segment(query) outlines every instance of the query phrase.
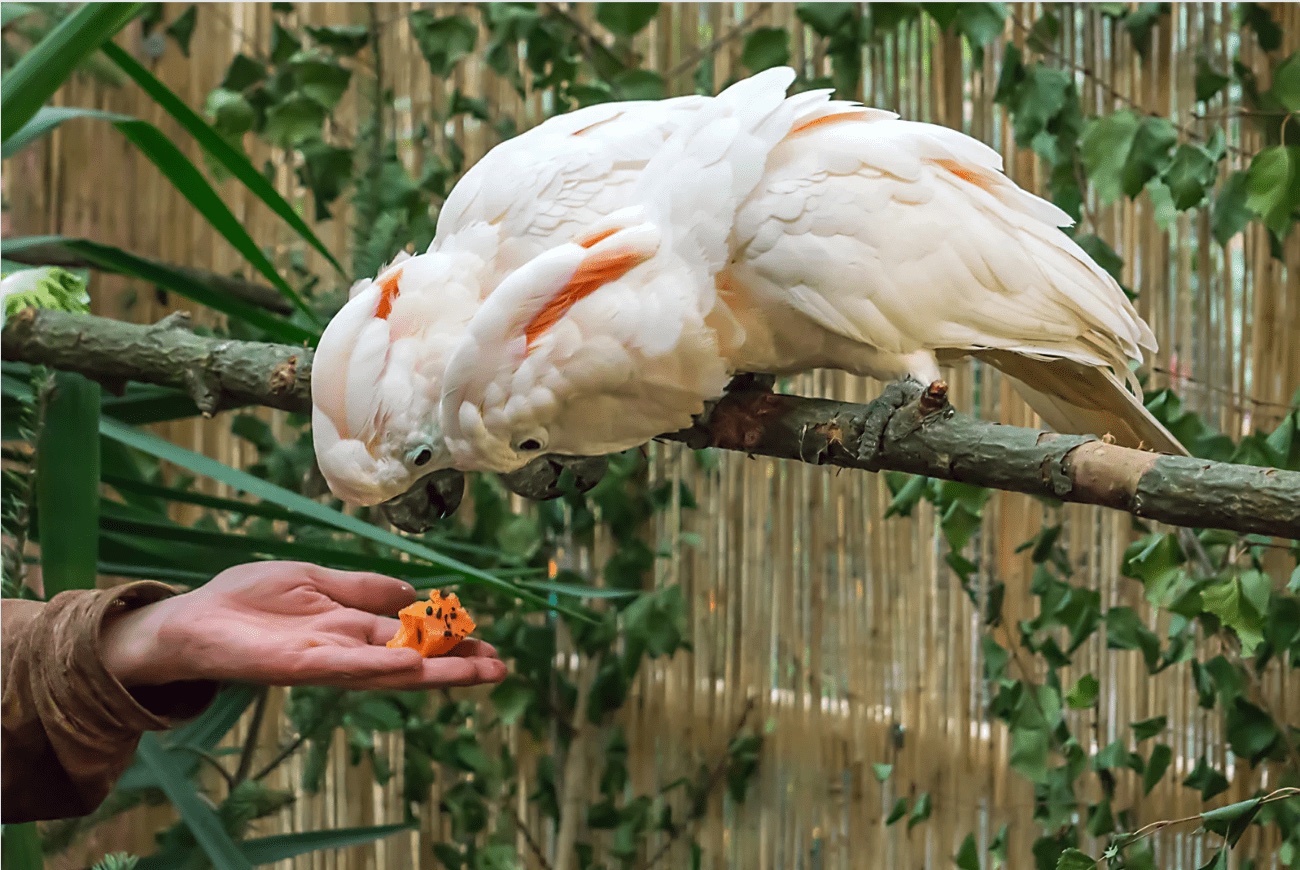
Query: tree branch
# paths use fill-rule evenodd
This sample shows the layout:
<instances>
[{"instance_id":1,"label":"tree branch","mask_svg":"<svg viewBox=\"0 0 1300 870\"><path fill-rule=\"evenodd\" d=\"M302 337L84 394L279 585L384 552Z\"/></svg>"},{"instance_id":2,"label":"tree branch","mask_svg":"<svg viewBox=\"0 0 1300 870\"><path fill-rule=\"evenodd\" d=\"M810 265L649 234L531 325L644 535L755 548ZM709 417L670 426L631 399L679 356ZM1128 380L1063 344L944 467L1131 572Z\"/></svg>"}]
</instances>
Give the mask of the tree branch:
<instances>
[{"instance_id":1,"label":"tree branch","mask_svg":"<svg viewBox=\"0 0 1300 870\"><path fill-rule=\"evenodd\" d=\"M925 390L915 383L890 384L879 400L863 405L772 394L761 389L735 390L711 405L692 428L662 436L698 448L707 447L870 471L896 470L1072 502L1104 505L1162 523L1300 538L1300 472L1149 453L1108 444L1089 436L1067 436L987 422L954 412L940 383ZM129 379L185 389L207 413L251 403L305 413L310 407L309 381L312 353L310 349L199 336L177 326L129 324L97 317L29 309L10 320L3 332L3 357L73 371L111 383ZM525 491L552 494L560 490L553 482L566 467L591 463L590 459L543 457L506 480L531 480Z\"/></svg>"}]
</instances>

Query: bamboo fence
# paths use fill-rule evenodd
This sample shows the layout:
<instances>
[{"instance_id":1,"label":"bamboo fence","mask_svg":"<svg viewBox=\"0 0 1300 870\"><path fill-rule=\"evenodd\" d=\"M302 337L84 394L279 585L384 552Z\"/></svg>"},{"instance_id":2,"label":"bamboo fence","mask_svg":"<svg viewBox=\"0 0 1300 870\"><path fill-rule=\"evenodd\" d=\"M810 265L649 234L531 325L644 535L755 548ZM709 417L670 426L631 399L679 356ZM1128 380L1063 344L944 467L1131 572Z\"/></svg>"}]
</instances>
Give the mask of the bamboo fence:
<instances>
[{"instance_id":1,"label":"bamboo fence","mask_svg":"<svg viewBox=\"0 0 1300 870\"><path fill-rule=\"evenodd\" d=\"M1007 729L986 717L978 617L947 565L933 510L924 504L909 518L881 519L890 497L880 477L730 455L709 471L678 446L652 446L652 476L690 486L704 510L671 509L653 531L670 556L658 563L656 583L681 583L690 605L695 651L644 667L623 716L634 789L649 790L717 756L748 700L767 738L750 798L739 808L716 796L698 832L707 868L806 868L947 867L964 835L974 832L982 848L1007 823L1009 867L1033 867L1033 790L1010 769ZM1258 227L1221 248L1211 237L1208 209L1181 215L1166 233L1145 201L1089 208L1085 220L1125 258L1125 283L1140 290L1138 305L1162 342L1154 379L1177 386L1189 406L1234 435L1278 424L1300 380L1300 247L1295 233L1279 264ZM240 269L239 258L126 140L107 126L77 121L10 161L4 189L15 231L85 236L162 260L225 273ZM1126 33L1092 10L1064 14L1061 65L1076 69L1086 112L1128 106L1173 118L1194 136L1224 127L1234 170L1262 145L1230 101L1226 115L1199 116L1192 86L1197 54L1225 69L1239 43L1242 60L1262 75L1268 68L1252 37L1240 35L1226 5L1178 3L1155 29L1147 58L1136 54ZM1137 824L1200 812L1199 795L1179 784L1202 752L1230 774L1226 803L1276 785L1229 756L1216 712L1199 709L1186 665L1149 678L1138 653L1109 651L1097 636L1078 652L1068 680L1091 671L1101 682L1100 706L1074 723L1100 747L1128 735L1128 723L1166 713L1175 754L1172 772L1143 803ZM1000 48L976 65L956 38L913 23L867 50L861 99L909 118L956 126L999 149L1011 176L1032 191L1046 186L1036 156L1014 146L1006 113L992 103ZM825 66L819 43L785 3L667 4L635 44L646 66L665 72L670 94L690 92L695 58L713 52L719 84L741 73L743 33L757 25L789 28L795 65ZM405 23L412 4L301 3L296 14L310 23L381 23L383 81L392 91L401 152L414 169L421 159L413 131L448 101L449 85L432 78ZM189 60L170 45L152 68L191 105L200 106L235 52L266 44L272 18L268 3L202 5ZM990 501L977 545L983 578L1007 583L1002 645L1013 648L1016 621L1033 616L1028 558L1014 549L1052 519L1052 511L1026 496L999 493ZM401 820L399 785L376 786L368 768L350 766L340 751L320 795L306 797L260 826L260 834ZM1118 576L1121 555L1133 536L1127 515L1084 506L1066 506L1066 542L1082 582L1100 591L1103 606L1131 604L1159 631L1138 584ZM296 868L435 868L429 844L447 835L435 788L419 831L367 847L297 860ZM1032 426L1034 417L995 371L965 365L950 374L952 402L1003 422ZM59 92L58 103L107 108L152 120L197 158L191 141L137 89L75 81ZM470 58L456 70L453 85L527 128L546 116L538 96L523 101L508 84ZM94 302L97 313L148 322L185 303L100 276ZM105 827L60 867L115 847L147 852L167 813L155 807ZM237 185L222 188L240 221L283 262L296 243L284 226ZM221 420L164 426L166 436L232 463L252 458ZM1157 835L1159 867L1198 868L1213 845L1186 825ZM832 372L795 378L789 390L862 402L878 395L880 384ZM1260 677L1265 696L1286 721L1300 721L1300 686L1274 663ZM491 128L462 117L430 135L455 138L471 164L497 141ZM882 824L896 798L924 792L933 800L933 818L914 829ZM1283 55L1300 47L1300 6L1265 4L1285 31ZM314 227L335 251L348 250L351 223L342 205L333 220ZM282 192L303 194L285 156L262 148L253 161L271 160ZM1269 867L1276 847L1252 832L1233 856L1254 855ZM1037 9L1017 3L1008 34L1021 45ZM1141 789L1136 776L1120 774L1118 808ZM604 739L588 730L577 742L593 759ZM679 842L659 866L690 866ZM568 554L578 569L598 563L599 551ZM522 798L517 810L539 833L546 827ZM284 723L268 715L264 739L272 747ZM884 785L872 776L872 763L895 765ZM357 109L347 101L337 116L346 130ZM525 760L536 748L512 733L515 748ZM576 4L572 15L590 25L594 9ZM300 773L291 767L278 784L291 788ZM134 32L120 41L138 52L141 38Z\"/></svg>"}]
</instances>

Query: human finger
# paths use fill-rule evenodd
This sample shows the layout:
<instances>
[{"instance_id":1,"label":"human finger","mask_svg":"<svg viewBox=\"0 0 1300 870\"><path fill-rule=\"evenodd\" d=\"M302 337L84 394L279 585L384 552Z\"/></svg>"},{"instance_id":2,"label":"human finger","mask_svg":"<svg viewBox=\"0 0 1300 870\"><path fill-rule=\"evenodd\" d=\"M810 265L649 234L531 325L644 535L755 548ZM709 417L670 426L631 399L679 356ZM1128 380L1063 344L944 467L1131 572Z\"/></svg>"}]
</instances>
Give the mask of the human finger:
<instances>
[{"instance_id":1,"label":"human finger","mask_svg":"<svg viewBox=\"0 0 1300 870\"><path fill-rule=\"evenodd\" d=\"M339 684L352 690L373 689L411 690L462 687L498 683L504 679L507 673L506 665L498 659L485 657L441 657L424 660L420 672L381 675L372 677L353 677Z\"/></svg>"},{"instance_id":2,"label":"human finger","mask_svg":"<svg viewBox=\"0 0 1300 870\"><path fill-rule=\"evenodd\" d=\"M488 642L473 638L465 638L445 654L445 656L466 658L477 657L497 659L498 655L496 648Z\"/></svg>"},{"instance_id":3,"label":"human finger","mask_svg":"<svg viewBox=\"0 0 1300 870\"><path fill-rule=\"evenodd\" d=\"M325 644L301 651L285 674L294 682L288 684L325 684L334 685L352 681L371 680L389 676L419 679L424 667L424 659L414 650L406 648L390 648L367 645L349 647Z\"/></svg>"},{"instance_id":4,"label":"human finger","mask_svg":"<svg viewBox=\"0 0 1300 870\"><path fill-rule=\"evenodd\" d=\"M411 584L395 578L372 572L353 572L313 565L308 570L309 575L320 591L341 605L375 614L391 615L416 600L416 593Z\"/></svg>"}]
</instances>

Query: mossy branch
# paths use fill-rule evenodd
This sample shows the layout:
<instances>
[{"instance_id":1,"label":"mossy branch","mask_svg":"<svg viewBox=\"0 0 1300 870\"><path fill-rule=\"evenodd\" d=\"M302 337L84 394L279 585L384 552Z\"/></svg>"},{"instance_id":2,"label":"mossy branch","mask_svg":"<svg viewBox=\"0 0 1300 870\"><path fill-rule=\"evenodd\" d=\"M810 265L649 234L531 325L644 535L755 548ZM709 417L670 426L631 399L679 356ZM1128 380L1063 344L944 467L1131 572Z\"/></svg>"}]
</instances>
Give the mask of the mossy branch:
<instances>
[{"instance_id":1,"label":"mossy branch","mask_svg":"<svg viewBox=\"0 0 1300 870\"><path fill-rule=\"evenodd\" d=\"M711 405L692 428L662 436L698 448L707 447L870 471L895 470L1073 502L1103 505L1169 524L1300 538L1300 472L1154 454L1113 445L1089 436L1067 436L987 422L954 412L940 383L925 389L914 383L891 384L877 401L862 405L774 394L760 388L738 388ZM30 309L9 321L3 332L3 357L79 372L111 386L132 380L184 389L204 413L253 404L300 412L310 409L311 349L200 336L173 318L148 327L97 317ZM566 467L579 468L579 483L598 480L590 459L546 457L504 479L515 490L531 497L558 494L558 477Z\"/></svg>"}]
</instances>

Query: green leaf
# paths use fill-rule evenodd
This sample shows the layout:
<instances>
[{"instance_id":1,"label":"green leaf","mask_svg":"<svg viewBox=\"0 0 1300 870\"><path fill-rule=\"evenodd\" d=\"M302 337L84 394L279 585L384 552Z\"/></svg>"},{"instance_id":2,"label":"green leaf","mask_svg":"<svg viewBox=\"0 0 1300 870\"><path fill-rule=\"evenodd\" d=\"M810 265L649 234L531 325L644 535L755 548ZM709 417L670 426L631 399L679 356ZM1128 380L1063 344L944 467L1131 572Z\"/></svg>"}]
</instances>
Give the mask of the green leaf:
<instances>
[{"instance_id":1,"label":"green leaf","mask_svg":"<svg viewBox=\"0 0 1300 870\"><path fill-rule=\"evenodd\" d=\"M100 454L98 432L100 396L100 386L77 374L58 371L44 405L37 446L36 483L35 487L40 529L42 579L47 599L65 590L94 588L97 574Z\"/></svg>"},{"instance_id":2,"label":"green leaf","mask_svg":"<svg viewBox=\"0 0 1300 870\"><path fill-rule=\"evenodd\" d=\"M908 819L907 828L909 831L916 825L930 818L932 807L930 794L927 790L919 795L914 803Z\"/></svg>"},{"instance_id":3,"label":"green leaf","mask_svg":"<svg viewBox=\"0 0 1300 870\"><path fill-rule=\"evenodd\" d=\"M907 813L907 800L904 796L897 799L885 821L886 826L891 825L903 818Z\"/></svg>"},{"instance_id":4,"label":"green leaf","mask_svg":"<svg viewBox=\"0 0 1300 870\"><path fill-rule=\"evenodd\" d=\"M1236 171L1227 176L1220 188L1214 203L1212 217L1212 229L1215 240L1221 245L1226 246L1231 239L1244 229L1255 213L1247 207L1248 187L1248 175L1246 171Z\"/></svg>"},{"instance_id":5,"label":"green leaf","mask_svg":"<svg viewBox=\"0 0 1300 870\"><path fill-rule=\"evenodd\" d=\"M1068 848L1057 858L1056 870L1090 870L1098 865L1096 861L1085 853L1075 848Z\"/></svg>"},{"instance_id":6,"label":"green leaf","mask_svg":"<svg viewBox=\"0 0 1300 870\"><path fill-rule=\"evenodd\" d=\"M1289 112L1300 112L1300 52L1294 52L1274 69L1270 92Z\"/></svg>"},{"instance_id":7,"label":"green leaf","mask_svg":"<svg viewBox=\"0 0 1300 870\"><path fill-rule=\"evenodd\" d=\"M1264 614L1267 610L1268 578L1258 572L1247 572L1222 582L1211 585L1201 590L1201 600L1204 610L1218 617L1223 624L1236 632L1241 641L1244 655L1253 655L1255 649L1263 640ZM1255 591L1248 597L1245 589L1246 577L1251 577L1250 584L1253 590L1260 588L1257 578L1263 577L1264 587L1263 608L1257 609L1259 593Z\"/></svg>"},{"instance_id":8,"label":"green leaf","mask_svg":"<svg viewBox=\"0 0 1300 870\"><path fill-rule=\"evenodd\" d=\"M42 133L74 117L108 120L153 163L212 226L287 298L314 323L320 324L315 314L279 274L239 221L193 163L159 130L151 124L133 117L77 108L45 109L32 121ZM34 137L23 132L24 143ZM221 135L212 130L212 135L219 139Z\"/></svg>"},{"instance_id":9,"label":"green leaf","mask_svg":"<svg viewBox=\"0 0 1300 870\"><path fill-rule=\"evenodd\" d=\"M1201 813L1204 828L1223 836L1229 848L1234 847L1258 813L1262 804L1262 796L1227 805L1216 809Z\"/></svg>"},{"instance_id":10,"label":"green leaf","mask_svg":"<svg viewBox=\"0 0 1300 870\"><path fill-rule=\"evenodd\" d=\"M175 41L183 54L187 59L190 55L190 45L197 18L197 7L192 4L166 28L165 33Z\"/></svg>"},{"instance_id":11,"label":"green leaf","mask_svg":"<svg viewBox=\"0 0 1300 870\"><path fill-rule=\"evenodd\" d=\"M316 334L233 295L195 273L143 258L119 249L88 240L57 236L38 236L4 239L0 244L0 255L21 260L39 253L57 256L66 255L89 264L94 268L132 277L146 281L259 328L283 342L296 344L315 341Z\"/></svg>"},{"instance_id":12,"label":"green leaf","mask_svg":"<svg viewBox=\"0 0 1300 870\"><path fill-rule=\"evenodd\" d=\"M221 83L222 88L238 91L246 91L256 84L265 80L267 73L266 68L259 62L241 53L233 58Z\"/></svg>"},{"instance_id":13,"label":"green leaf","mask_svg":"<svg viewBox=\"0 0 1300 870\"><path fill-rule=\"evenodd\" d=\"M959 870L981 870L977 845L974 833L969 833L963 840L956 854L953 859L954 863Z\"/></svg>"},{"instance_id":14,"label":"green leaf","mask_svg":"<svg viewBox=\"0 0 1300 870\"><path fill-rule=\"evenodd\" d=\"M1217 769L1210 767L1205 756L1201 755L1194 769L1182 783L1186 786L1200 790L1202 801L1207 801L1229 788L1229 782Z\"/></svg>"},{"instance_id":15,"label":"green leaf","mask_svg":"<svg viewBox=\"0 0 1300 870\"><path fill-rule=\"evenodd\" d=\"M894 766L891 764L877 763L873 763L872 767L874 775L878 782L885 782L891 774Z\"/></svg>"},{"instance_id":16,"label":"green leaf","mask_svg":"<svg viewBox=\"0 0 1300 870\"><path fill-rule=\"evenodd\" d=\"M161 789L176 808L182 820L216 870L242 870L253 866L224 829L218 816L211 806L200 798L192 781L177 769L175 762L162 749L155 733L146 733L140 740L137 756L154 777Z\"/></svg>"},{"instance_id":17,"label":"green leaf","mask_svg":"<svg viewBox=\"0 0 1300 870\"><path fill-rule=\"evenodd\" d=\"M1208 101L1222 91L1231 81L1230 77L1220 72L1212 66L1206 56L1202 54L1197 56L1194 84L1196 99L1200 101Z\"/></svg>"},{"instance_id":18,"label":"green leaf","mask_svg":"<svg viewBox=\"0 0 1300 870\"><path fill-rule=\"evenodd\" d=\"M665 85L662 77L654 71L641 69L624 71L611 80L614 87L621 100L653 100L662 99L665 94Z\"/></svg>"},{"instance_id":19,"label":"green leaf","mask_svg":"<svg viewBox=\"0 0 1300 870\"><path fill-rule=\"evenodd\" d=\"M1177 128L1166 118L1144 117L1136 130L1121 173L1123 191L1130 198L1136 197L1149 182L1163 171L1170 162L1170 152L1177 141Z\"/></svg>"},{"instance_id":20,"label":"green leaf","mask_svg":"<svg viewBox=\"0 0 1300 870\"><path fill-rule=\"evenodd\" d=\"M1155 736L1165 730L1167 726L1167 716L1162 715L1130 724L1135 739L1139 742Z\"/></svg>"},{"instance_id":21,"label":"green leaf","mask_svg":"<svg viewBox=\"0 0 1300 870\"><path fill-rule=\"evenodd\" d=\"M1080 145L1080 155L1092 183L1102 204L1107 205L1118 199L1124 191L1123 170L1140 124L1139 116L1128 110L1123 110L1090 121L1085 129Z\"/></svg>"},{"instance_id":22,"label":"green leaf","mask_svg":"<svg viewBox=\"0 0 1300 870\"><path fill-rule=\"evenodd\" d=\"M528 681L515 674L511 674L492 691L491 699L503 724L510 725L519 719L528 707L537 697L536 691Z\"/></svg>"},{"instance_id":23,"label":"green leaf","mask_svg":"<svg viewBox=\"0 0 1300 870\"><path fill-rule=\"evenodd\" d=\"M1282 43L1282 30L1272 18L1269 12L1263 5L1258 3L1249 2L1237 4L1236 11L1238 20L1243 26L1248 27L1255 31L1259 46L1266 52L1276 50Z\"/></svg>"},{"instance_id":24,"label":"green leaf","mask_svg":"<svg viewBox=\"0 0 1300 870\"><path fill-rule=\"evenodd\" d=\"M1099 684L1096 678L1090 673L1080 678L1076 683L1065 695L1066 704L1073 709L1086 709L1096 704L1099 694Z\"/></svg>"},{"instance_id":25,"label":"green leaf","mask_svg":"<svg viewBox=\"0 0 1300 870\"><path fill-rule=\"evenodd\" d=\"M318 101L304 93L294 93L285 99L272 105L267 111L263 135L272 143L286 149L294 149L309 141L320 138L323 124L329 110Z\"/></svg>"},{"instance_id":26,"label":"green leaf","mask_svg":"<svg viewBox=\"0 0 1300 870\"><path fill-rule=\"evenodd\" d=\"M301 48L301 42L277 22L273 24L270 59L273 64L280 64L286 62L291 56Z\"/></svg>"},{"instance_id":27,"label":"green leaf","mask_svg":"<svg viewBox=\"0 0 1300 870\"><path fill-rule=\"evenodd\" d=\"M257 120L256 110L242 93L222 88L217 88L209 93L205 106L205 111L213 120L216 131L229 136L238 136L254 128Z\"/></svg>"},{"instance_id":28,"label":"green leaf","mask_svg":"<svg viewBox=\"0 0 1300 870\"><path fill-rule=\"evenodd\" d=\"M790 36L788 31L782 28L757 28L746 37L742 54L742 63L753 73L789 63L790 54Z\"/></svg>"},{"instance_id":29,"label":"green leaf","mask_svg":"<svg viewBox=\"0 0 1300 870\"><path fill-rule=\"evenodd\" d=\"M1174 205L1180 211L1197 207L1204 201L1217 176L1217 160L1203 148L1186 142L1175 150L1171 164L1165 172L1163 178L1171 193Z\"/></svg>"},{"instance_id":30,"label":"green leaf","mask_svg":"<svg viewBox=\"0 0 1300 870\"><path fill-rule=\"evenodd\" d=\"M1228 706L1224 723L1229 745L1234 753L1249 760L1252 766L1271 753L1282 741L1282 734L1277 724L1267 712L1239 695Z\"/></svg>"},{"instance_id":31,"label":"green leaf","mask_svg":"<svg viewBox=\"0 0 1300 870\"><path fill-rule=\"evenodd\" d=\"M325 46L342 55L347 56L355 55L369 43L369 31L366 25L350 25L305 26L305 30L319 44Z\"/></svg>"},{"instance_id":32,"label":"green leaf","mask_svg":"<svg viewBox=\"0 0 1300 870\"><path fill-rule=\"evenodd\" d=\"M0 140L5 143L35 116L38 111L83 60L106 42L137 14L144 4L138 3L88 3L81 6L61 21L38 43L27 52L0 78Z\"/></svg>"},{"instance_id":33,"label":"green leaf","mask_svg":"<svg viewBox=\"0 0 1300 870\"><path fill-rule=\"evenodd\" d=\"M1275 146L1262 150L1253 158L1247 173L1246 187L1247 191L1246 207L1261 217L1265 225L1277 236L1284 236L1291 225L1295 211L1300 207L1300 147Z\"/></svg>"},{"instance_id":34,"label":"green leaf","mask_svg":"<svg viewBox=\"0 0 1300 870\"><path fill-rule=\"evenodd\" d=\"M1158 664L1160 645L1159 639L1141 621L1137 613L1130 607L1115 607L1107 611L1105 618L1107 633L1107 644L1110 649L1141 650L1149 672Z\"/></svg>"},{"instance_id":35,"label":"green leaf","mask_svg":"<svg viewBox=\"0 0 1300 870\"><path fill-rule=\"evenodd\" d=\"M477 568L446 556L423 545L382 529L235 468L110 419L101 419L100 431L105 436L197 474L216 480L268 502L276 504L324 524L359 536L447 569L469 583L480 584L513 598L519 598L540 608L556 610L584 621L592 621L588 615L547 603L544 598Z\"/></svg>"},{"instance_id":36,"label":"green leaf","mask_svg":"<svg viewBox=\"0 0 1300 870\"><path fill-rule=\"evenodd\" d=\"M1143 773L1143 781L1144 795L1149 794L1164 776L1172 761L1172 748L1165 743L1157 743L1152 749L1151 753L1144 766Z\"/></svg>"},{"instance_id":37,"label":"green leaf","mask_svg":"<svg viewBox=\"0 0 1300 870\"><path fill-rule=\"evenodd\" d=\"M830 37L853 20L858 4L848 3L814 2L816 3L801 3L796 6L796 16L822 37Z\"/></svg>"},{"instance_id":38,"label":"green leaf","mask_svg":"<svg viewBox=\"0 0 1300 870\"><path fill-rule=\"evenodd\" d=\"M596 3L596 17L600 24L617 37L626 39L634 36L647 26L658 14L659 3L632 2L624 3Z\"/></svg>"},{"instance_id":39,"label":"green leaf","mask_svg":"<svg viewBox=\"0 0 1300 870\"><path fill-rule=\"evenodd\" d=\"M288 66L292 70L299 89L305 95L328 109L333 109L345 94L351 81L351 72L327 53L320 49L307 49L296 53L289 59Z\"/></svg>"},{"instance_id":40,"label":"green leaf","mask_svg":"<svg viewBox=\"0 0 1300 870\"><path fill-rule=\"evenodd\" d=\"M45 866L39 833L34 822L18 824L4 824L0 842L0 865L18 870L41 870Z\"/></svg>"},{"instance_id":41,"label":"green leaf","mask_svg":"<svg viewBox=\"0 0 1300 870\"><path fill-rule=\"evenodd\" d=\"M433 75L442 78L449 76L457 63L472 52L476 44L478 29L476 25L463 15L436 17L430 10L420 9L409 14L409 20L413 36Z\"/></svg>"}]
</instances>

